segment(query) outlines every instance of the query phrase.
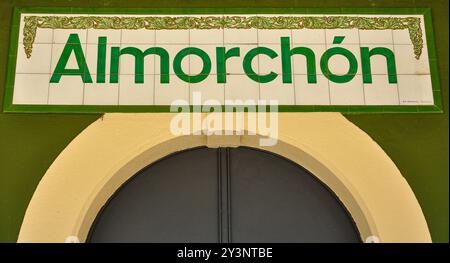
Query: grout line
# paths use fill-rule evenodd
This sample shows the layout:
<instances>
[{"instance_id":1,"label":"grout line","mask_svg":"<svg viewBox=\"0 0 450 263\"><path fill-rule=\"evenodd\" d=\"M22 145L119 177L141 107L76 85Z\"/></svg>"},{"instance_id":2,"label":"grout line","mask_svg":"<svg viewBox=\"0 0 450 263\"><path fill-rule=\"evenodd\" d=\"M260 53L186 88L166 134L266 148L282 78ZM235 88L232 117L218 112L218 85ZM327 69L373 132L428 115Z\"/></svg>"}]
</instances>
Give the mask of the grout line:
<instances>
[{"instance_id":1,"label":"grout line","mask_svg":"<svg viewBox=\"0 0 450 263\"><path fill-rule=\"evenodd\" d=\"M315 46L320 45L324 45L324 43L311 43L293 42L292 40L292 45L302 45L302 47ZM193 47L198 46L203 46L218 45L222 43L194 43ZM255 45L255 43L223 43L225 45L235 45L248 46ZM163 46L172 46L183 45L183 43L157 43L158 45ZM392 45L392 43L367 43L363 42L360 44L367 45ZM66 44L66 42L39 42L33 44ZM271 45L280 45L280 42L261 42L258 44ZM128 45L145 45L149 43L139 43L125 43ZM359 43L347 43L343 45L352 46L359 46ZM413 44L409 44L395 43L395 45L402 46L413 46ZM108 45L119 45L123 43L116 42L112 42L108 42ZM18 42L18 44L23 44L23 42ZM97 44L96 42L94 43L87 43L90 44ZM424 50L427 44L424 44ZM246 29L240 29L243 30L248 30ZM89 29L84 29L87 30Z\"/></svg>"},{"instance_id":2,"label":"grout line","mask_svg":"<svg viewBox=\"0 0 450 263\"><path fill-rule=\"evenodd\" d=\"M50 60L49 71L49 76L51 79L52 73L52 67L53 53L53 49L54 45L52 42L51 46ZM51 84L49 80L47 92L47 103L45 104L49 105L50 89ZM53 42L54 36L54 29L52 29L52 40ZM17 73L16 74L17 76Z\"/></svg>"},{"instance_id":3,"label":"grout line","mask_svg":"<svg viewBox=\"0 0 450 263\"><path fill-rule=\"evenodd\" d=\"M192 83L188 82L188 104L191 105L191 84ZM188 68L189 76L191 76L191 56L190 54L187 56L188 60ZM189 29L188 32L188 47L191 47L191 29Z\"/></svg>"},{"instance_id":4,"label":"grout line","mask_svg":"<svg viewBox=\"0 0 450 263\"><path fill-rule=\"evenodd\" d=\"M261 69L260 62L260 57L258 54L257 59L257 63L258 67L257 71L258 71L257 73L260 77L261 72L260 67ZM259 38L259 30L260 29L256 28L256 46L259 47L260 47ZM261 83L259 82L257 83L258 87L258 101L260 100L261 100ZM260 15L256 15L257 18ZM258 104L259 102L257 102L257 103Z\"/></svg>"},{"instance_id":5,"label":"grout line","mask_svg":"<svg viewBox=\"0 0 450 263\"><path fill-rule=\"evenodd\" d=\"M223 103L225 106L226 94L226 84L227 82L228 81L224 81L226 82L221 85L223 85L222 89L223 87ZM225 28L222 28L222 46L225 47ZM224 75L225 79L227 80L227 74L226 70L225 71L225 77ZM226 60L225 61L225 69L226 69ZM224 14L222 14L222 19L224 16ZM216 74L217 72L217 66L216 68Z\"/></svg>"},{"instance_id":6,"label":"grout line","mask_svg":"<svg viewBox=\"0 0 450 263\"><path fill-rule=\"evenodd\" d=\"M418 74L414 74L410 73L412 74L397 74L397 76L428 76L432 75L430 73ZM50 73L36 73L18 72L15 74L20 75L46 75ZM374 76L386 76L389 74L373 73L371 74ZM244 73L230 73L230 75L247 75ZM309 74L303 73L299 74L295 73L293 74L299 76L305 76ZM130 73L124 73L120 75L132 75L134 76L136 74ZM158 74L146 73L148 74L142 74L145 75L160 75ZM210 76L217 76L217 74L207 74ZM315 74L318 76L324 76L324 74ZM355 76L362 76L362 74L355 74ZM176 76L176 74L168 74L171 76ZM90 74L93 75L97 75L95 74Z\"/></svg>"},{"instance_id":7,"label":"grout line","mask_svg":"<svg viewBox=\"0 0 450 263\"><path fill-rule=\"evenodd\" d=\"M88 37L89 29L86 29L85 44L86 59L85 57L86 61L88 56L89 55L88 52ZM86 86L83 80L82 98L82 105L85 105L85 92ZM86 72L86 67L83 71L84 75ZM86 62L87 64L87 61Z\"/></svg>"},{"instance_id":8,"label":"grout line","mask_svg":"<svg viewBox=\"0 0 450 263\"><path fill-rule=\"evenodd\" d=\"M292 40L292 45L301 45L306 47L309 45L315 46L316 45L322 45L325 43L313 43L293 42ZM361 44L368 45L391 45L394 43L369 43L361 42ZM66 42L37 42L33 44L66 44ZM221 44L222 43L195 43L196 46L200 46L215 45ZM255 44L249 43L224 43L222 44L230 45L253 45ZM181 45L184 43L157 43L160 45L168 46L175 45ZM278 45L281 43L279 42L262 42L259 44L270 45ZM413 46L413 44L409 43L395 43L395 45L402 46ZM125 44L130 45L145 45L146 43L137 42L135 43L128 43L128 42ZM119 45L123 43L116 42L112 41L114 42L108 42L108 45ZM360 44L356 43L347 43L344 45L353 45L357 46ZM19 41L18 44L23 44L23 41ZM423 44L424 48L424 50L426 45L428 44ZM88 43L91 44L97 44L95 43ZM113 30L118 30L116 29L110 29ZM82 30L84 29L80 29L78 30ZM87 30L89 29L85 29L83 30Z\"/></svg>"},{"instance_id":9,"label":"grout line","mask_svg":"<svg viewBox=\"0 0 450 263\"><path fill-rule=\"evenodd\" d=\"M367 105L366 102L365 86L363 80L363 78L361 78L361 83L363 94L363 101L364 105ZM357 30L359 45L360 49L359 47L360 58L361 56L361 52L360 50L361 46L360 31L358 28ZM361 70L361 71L363 70L358 68L357 70ZM370 64L370 59L369 62ZM359 64L361 64L360 62ZM361 73L362 75L362 72Z\"/></svg>"},{"instance_id":10,"label":"grout line","mask_svg":"<svg viewBox=\"0 0 450 263\"><path fill-rule=\"evenodd\" d=\"M152 105L155 105L156 97L155 99L156 93L156 80L157 78L155 73L156 69L156 58L154 58L153 61L153 101ZM153 44L155 47L156 43L156 30L152 30L154 31L154 39L153 37L154 42ZM161 73L160 71L160 73L159 76Z\"/></svg>"},{"instance_id":11,"label":"grout line","mask_svg":"<svg viewBox=\"0 0 450 263\"><path fill-rule=\"evenodd\" d=\"M326 77L327 81L329 95L328 102L329 100L329 105L333 105L331 103L331 95L330 80L327 78ZM326 29L323 29L324 31L325 48L326 51L328 48L327 37L327 33Z\"/></svg>"},{"instance_id":12,"label":"grout line","mask_svg":"<svg viewBox=\"0 0 450 263\"><path fill-rule=\"evenodd\" d=\"M395 31L391 30L392 42L394 56L395 58L395 49L394 36L394 32ZM398 83L398 80L396 84L397 91L398 101L398 105L401 105L400 94ZM430 74L428 75L431 75L431 71ZM396 75L399 76L399 74Z\"/></svg>"},{"instance_id":13,"label":"grout line","mask_svg":"<svg viewBox=\"0 0 450 263\"><path fill-rule=\"evenodd\" d=\"M295 65L294 61L293 56L290 57L291 63L292 83L293 87L294 97L294 101L293 105L297 105L296 89L295 72ZM291 47L294 45L293 40L293 31L294 30L290 29L290 36L291 42L290 40ZM283 79L283 71L281 71L282 77Z\"/></svg>"},{"instance_id":14,"label":"grout line","mask_svg":"<svg viewBox=\"0 0 450 263\"><path fill-rule=\"evenodd\" d=\"M121 87L120 83L121 81L121 64L120 55L119 58L118 73L118 81L117 86L118 84L117 90L117 105L120 105ZM122 35L123 31L124 30L120 29L120 48L122 48L123 42L123 37L122 39L123 33ZM110 63L111 65L111 61L110 59ZM105 62L105 66L106 68L106 64ZM108 49L108 47L105 48ZM111 75L111 72L110 73ZM144 81L145 83L145 80Z\"/></svg>"},{"instance_id":15,"label":"grout line","mask_svg":"<svg viewBox=\"0 0 450 263\"><path fill-rule=\"evenodd\" d=\"M50 73L37 73L29 72L31 73L25 72L18 72L15 74L20 75L46 75ZM428 73L420 74L415 74L412 73L408 74L395 74L398 76L428 76L432 74ZM372 73L373 76L386 76L390 74ZM247 75L244 73L230 73L230 75ZM303 76L305 76L309 74L303 73L300 74L294 73L294 75ZM136 75L133 73L124 73L121 75ZM141 74L144 75L158 75L156 74L148 73L146 74ZM207 74L210 76L215 76L218 74ZM324 74L315 74L318 76L324 76ZM362 74L355 74L355 76L362 76ZM168 74L171 76L176 76L176 74ZM93 75L97 75L95 74L90 74Z\"/></svg>"}]
</instances>

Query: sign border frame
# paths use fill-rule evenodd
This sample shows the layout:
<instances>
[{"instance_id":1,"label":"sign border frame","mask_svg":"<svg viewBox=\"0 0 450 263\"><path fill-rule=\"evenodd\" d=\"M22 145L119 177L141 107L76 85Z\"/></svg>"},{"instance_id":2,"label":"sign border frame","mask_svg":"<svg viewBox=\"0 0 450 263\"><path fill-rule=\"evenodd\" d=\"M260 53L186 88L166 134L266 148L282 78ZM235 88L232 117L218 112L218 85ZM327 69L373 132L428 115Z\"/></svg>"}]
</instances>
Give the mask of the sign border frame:
<instances>
[{"instance_id":1,"label":"sign border frame","mask_svg":"<svg viewBox=\"0 0 450 263\"><path fill-rule=\"evenodd\" d=\"M149 14L167 15L194 14L256 14L260 13L273 14L317 14L334 15L338 14L397 15L409 14L414 15L424 15L425 36L427 40L428 56L432 86L434 105L278 105L278 112L330 112L353 113L443 113L442 101L437 59L436 54L434 33L431 12L431 8L168 8L81 8L59 7L15 7L13 13L10 34L5 90L3 104L3 112L28 113L103 113L112 112L131 113L154 112L170 112L170 105L47 105L13 104L13 96L17 50L19 46L20 17L22 13L76 14L84 13L89 14L137 14L142 15ZM191 111L195 111L195 107L190 105ZM225 105L221 109L225 111Z\"/></svg>"}]
</instances>

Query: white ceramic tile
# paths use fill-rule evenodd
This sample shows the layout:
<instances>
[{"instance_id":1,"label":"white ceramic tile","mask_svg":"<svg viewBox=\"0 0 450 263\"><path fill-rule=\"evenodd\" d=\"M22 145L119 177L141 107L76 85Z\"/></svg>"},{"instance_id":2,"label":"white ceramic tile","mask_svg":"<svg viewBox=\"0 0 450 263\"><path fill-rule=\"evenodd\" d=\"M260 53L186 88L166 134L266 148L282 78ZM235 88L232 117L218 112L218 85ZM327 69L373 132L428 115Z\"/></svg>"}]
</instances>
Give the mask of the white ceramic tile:
<instances>
[{"instance_id":1,"label":"white ceramic tile","mask_svg":"<svg viewBox=\"0 0 450 263\"><path fill-rule=\"evenodd\" d=\"M392 44L393 42L392 31L393 30L390 29L386 30L359 30L360 43L363 44Z\"/></svg>"},{"instance_id":2,"label":"white ceramic tile","mask_svg":"<svg viewBox=\"0 0 450 263\"><path fill-rule=\"evenodd\" d=\"M227 51L237 46L240 50L240 56L238 57L231 57L226 60L226 69L228 74L245 74L243 67L243 60L246 54L252 49L258 47L255 45L225 45L225 50ZM259 61L258 63L259 56L256 56L252 61L252 66L253 70L257 73L259 72Z\"/></svg>"},{"instance_id":3,"label":"white ceramic tile","mask_svg":"<svg viewBox=\"0 0 450 263\"><path fill-rule=\"evenodd\" d=\"M144 83L135 83L135 75L121 75L119 81L120 83L119 87L120 91L119 96L119 105L153 105L154 87L155 83L154 82L154 75L144 75Z\"/></svg>"},{"instance_id":4,"label":"white ceramic tile","mask_svg":"<svg viewBox=\"0 0 450 263\"><path fill-rule=\"evenodd\" d=\"M225 85L225 100L255 100L255 104L259 98L259 83L252 80L245 75L228 75L227 78L227 82Z\"/></svg>"},{"instance_id":5,"label":"white ceramic tile","mask_svg":"<svg viewBox=\"0 0 450 263\"><path fill-rule=\"evenodd\" d=\"M396 44L405 44L409 45L412 44L409 34L409 30L407 29L395 29L397 30L393 30L393 42Z\"/></svg>"},{"instance_id":6,"label":"white ceramic tile","mask_svg":"<svg viewBox=\"0 0 450 263\"><path fill-rule=\"evenodd\" d=\"M344 83L339 83L329 82L331 105L364 105L364 89L361 75L356 75L350 82Z\"/></svg>"},{"instance_id":7,"label":"white ceramic tile","mask_svg":"<svg viewBox=\"0 0 450 263\"><path fill-rule=\"evenodd\" d=\"M397 84L390 84L388 81L388 75L373 75L371 84L364 84L365 101L366 105L399 105L398 91Z\"/></svg>"},{"instance_id":8,"label":"white ceramic tile","mask_svg":"<svg viewBox=\"0 0 450 263\"><path fill-rule=\"evenodd\" d=\"M98 45L91 44L87 44L86 61L90 74L97 74ZM116 45L106 45L106 54L105 73L108 74L110 73L111 51L111 47L116 47ZM129 55L121 55L120 57L120 61L125 59L123 58L128 56ZM134 63L131 69L134 70ZM121 64L119 67L119 71L121 69L120 68Z\"/></svg>"},{"instance_id":9,"label":"white ceramic tile","mask_svg":"<svg viewBox=\"0 0 450 263\"><path fill-rule=\"evenodd\" d=\"M30 58L27 58L24 50L22 45L19 46L17 52L16 73L50 73L50 63L52 51L52 44L34 44L33 47L32 53Z\"/></svg>"},{"instance_id":10,"label":"white ceramic tile","mask_svg":"<svg viewBox=\"0 0 450 263\"><path fill-rule=\"evenodd\" d=\"M316 83L308 83L307 76L305 75L295 75L294 79L296 102L297 105L330 105L330 97L329 93L328 80L325 76L321 75L316 75Z\"/></svg>"},{"instance_id":11,"label":"white ceramic tile","mask_svg":"<svg viewBox=\"0 0 450 263\"><path fill-rule=\"evenodd\" d=\"M149 87L153 85L155 80L159 82L161 82L160 80L160 76L158 75L149 74L145 75L129 74L122 74L118 76L119 83L123 77L126 81L127 80L131 79L133 84L135 84L140 87L142 87L142 84ZM144 82L142 83L137 83L142 80ZM128 81L123 84L128 85ZM107 81L109 78L108 76L108 78Z\"/></svg>"},{"instance_id":12,"label":"white ceramic tile","mask_svg":"<svg viewBox=\"0 0 450 263\"><path fill-rule=\"evenodd\" d=\"M155 30L142 29L139 29L135 30L122 30L122 40L121 42L123 47L128 45L123 45L126 44L154 44L155 42Z\"/></svg>"},{"instance_id":13,"label":"white ceramic tile","mask_svg":"<svg viewBox=\"0 0 450 263\"><path fill-rule=\"evenodd\" d=\"M184 30L156 30L156 43L159 44L183 44L188 47L189 39L189 30L185 29L187 30L182 29Z\"/></svg>"},{"instance_id":14,"label":"white ceramic tile","mask_svg":"<svg viewBox=\"0 0 450 263\"><path fill-rule=\"evenodd\" d=\"M196 47L206 52L211 62L211 70L210 74L216 74L217 70L217 67L216 62L217 64L216 55L216 49L217 45L200 45ZM192 55L189 55L189 71L191 75L196 75L201 73L204 65L202 59L198 56L194 54L190 54Z\"/></svg>"},{"instance_id":15,"label":"white ceramic tile","mask_svg":"<svg viewBox=\"0 0 450 263\"><path fill-rule=\"evenodd\" d=\"M425 44L422 50L422 53L419 60L416 60L412 45L395 45L394 47L395 51L397 74L429 74L430 72L428 58L428 50Z\"/></svg>"},{"instance_id":16,"label":"white ceramic tile","mask_svg":"<svg viewBox=\"0 0 450 263\"><path fill-rule=\"evenodd\" d=\"M291 56L292 62L292 69L294 73L299 75L304 74L308 74L307 67L307 60L305 56L300 54L296 54ZM322 55L325 51L327 47L323 44L310 44L308 45L303 45L300 47L305 47L311 49L313 52L315 56L315 60L316 64L315 67L318 75L321 71L320 70L320 60Z\"/></svg>"},{"instance_id":17,"label":"white ceramic tile","mask_svg":"<svg viewBox=\"0 0 450 263\"><path fill-rule=\"evenodd\" d=\"M257 29L252 28L250 29L224 29L224 43L227 44L255 44L255 46L258 42L258 38Z\"/></svg>"},{"instance_id":18,"label":"white ceramic tile","mask_svg":"<svg viewBox=\"0 0 450 263\"><path fill-rule=\"evenodd\" d=\"M341 55L338 54L331 57L328 61L328 66L331 73L338 75L342 75L347 74L350 66L349 61L345 56ZM346 49L350 51L355 57L358 65L356 74L361 74L361 65L360 46L358 45L332 45L334 48L334 46L338 46ZM317 64L317 67L320 68L320 64ZM328 47L331 48L331 46Z\"/></svg>"},{"instance_id":19,"label":"white ceramic tile","mask_svg":"<svg viewBox=\"0 0 450 263\"><path fill-rule=\"evenodd\" d=\"M215 75L211 75L203 81L198 83L191 83L190 86L190 93L191 103L194 103L193 98L194 91L200 93L201 97L201 102L203 103L208 100L214 100L218 101L223 105L224 102L225 86L226 85L217 83L217 76Z\"/></svg>"},{"instance_id":20,"label":"white ceramic tile","mask_svg":"<svg viewBox=\"0 0 450 263\"><path fill-rule=\"evenodd\" d=\"M173 63L174 59L178 52L187 47L186 45L178 45L172 44L174 45L170 45L164 46L164 49L168 52L169 56L169 74L175 74L173 68ZM181 67L182 69L185 73L189 73L190 72L189 67L190 55L186 55L183 59L181 63ZM160 56L154 55L153 56L154 60L155 58L155 73L153 74L160 74L161 61Z\"/></svg>"},{"instance_id":21,"label":"white ceramic tile","mask_svg":"<svg viewBox=\"0 0 450 263\"><path fill-rule=\"evenodd\" d=\"M71 42L68 42L70 34L77 34L81 44L85 44L87 40L87 30L85 29L69 29L71 30L65 29L54 29L53 38L53 43L60 44L64 44L69 43Z\"/></svg>"},{"instance_id":22,"label":"white ceramic tile","mask_svg":"<svg viewBox=\"0 0 450 263\"><path fill-rule=\"evenodd\" d=\"M106 37L107 39L107 44L115 44L117 45L121 43L121 30L117 29L88 29L87 36L87 43L90 44L97 44L98 42L98 38L101 37Z\"/></svg>"},{"instance_id":23,"label":"white ceramic tile","mask_svg":"<svg viewBox=\"0 0 450 263\"><path fill-rule=\"evenodd\" d=\"M135 74L135 66L136 60L134 55L128 54L122 54L119 59L120 63L120 74ZM159 56L154 54L149 54L144 57L144 74L155 74L155 61L160 61ZM153 46L148 45L136 44L132 46L139 49L144 52ZM107 61L107 68L109 71L110 59L108 56ZM123 44L121 50L129 46L127 44ZM172 63L173 57L169 57L170 63ZM106 52L109 56L110 51ZM107 50L110 50L109 46ZM158 71L159 69L159 63L158 65ZM155 58L158 57L158 59Z\"/></svg>"},{"instance_id":24,"label":"white ceramic tile","mask_svg":"<svg viewBox=\"0 0 450 263\"><path fill-rule=\"evenodd\" d=\"M282 83L281 77L279 77L272 82L264 83L260 83L260 99L270 101L268 100L273 100L277 101L278 105L295 105L294 83Z\"/></svg>"},{"instance_id":25,"label":"white ceramic tile","mask_svg":"<svg viewBox=\"0 0 450 263\"><path fill-rule=\"evenodd\" d=\"M189 103L189 84L181 80L175 75L170 75L170 83L162 84L156 78L155 85L155 105L170 105L173 101L181 99Z\"/></svg>"},{"instance_id":26,"label":"white ceramic tile","mask_svg":"<svg viewBox=\"0 0 450 263\"><path fill-rule=\"evenodd\" d=\"M49 104L56 105L68 105L70 104L75 105L79 105L83 104L84 84L80 76L69 76L65 75L67 76L62 76L59 83L50 83L49 92Z\"/></svg>"},{"instance_id":27,"label":"white ceramic tile","mask_svg":"<svg viewBox=\"0 0 450 263\"><path fill-rule=\"evenodd\" d=\"M59 60L66 45L64 44L54 44L53 46L51 62L51 72L53 73ZM71 52L69 59L65 67L67 69L79 69L79 67L74 52ZM86 46L87 45L82 45L83 54L84 54L87 66L90 71L90 74L95 74L95 69L93 72L90 64L94 64L95 68L96 66L96 62L94 63L89 63L87 59Z\"/></svg>"},{"instance_id":28,"label":"white ceramic tile","mask_svg":"<svg viewBox=\"0 0 450 263\"><path fill-rule=\"evenodd\" d=\"M189 33L189 37L191 46L195 45L196 44L223 44L223 42L224 34L223 29L191 29Z\"/></svg>"},{"instance_id":29,"label":"white ceramic tile","mask_svg":"<svg viewBox=\"0 0 450 263\"><path fill-rule=\"evenodd\" d=\"M52 43L53 41L53 29L42 28L38 28L36 32L35 39L33 43L35 44L44 43ZM23 34L19 35L19 43L23 43Z\"/></svg>"},{"instance_id":30,"label":"white ceramic tile","mask_svg":"<svg viewBox=\"0 0 450 263\"><path fill-rule=\"evenodd\" d=\"M264 45L263 46L263 47L271 49L276 52L278 56L274 58L270 58L270 57L264 54L260 54L257 59L259 63L259 72L261 75L265 75L270 73L271 72L277 73L278 74L282 74L281 49L280 45L268 44ZM293 67L292 63L294 55L291 58L291 68Z\"/></svg>"},{"instance_id":31,"label":"white ceramic tile","mask_svg":"<svg viewBox=\"0 0 450 263\"><path fill-rule=\"evenodd\" d=\"M341 44L336 45L340 46L348 44L359 44L359 30L357 29L326 29L326 43L330 45L332 45L334 38L339 36L343 36L345 37Z\"/></svg>"},{"instance_id":32,"label":"white ceramic tile","mask_svg":"<svg viewBox=\"0 0 450 263\"><path fill-rule=\"evenodd\" d=\"M115 84L107 83L98 84L94 82L95 83L86 83L84 87L84 105L118 105L118 88L119 86L116 82ZM96 75L92 75L92 79L96 79ZM109 75L106 75L106 79L109 80Z\"/></svg>"},{"instance_id":33,"label":"white ceramic tile","mask_svg":"<svg viewBox=\"0 0 450 263\"><path fill-rule=\"evenodd\" d=\"M295 44L325 44L325 30L307 29L293 29L292 32L292 42Z\"/></svg>"},{"instance_id":34,"label":"white ceramic tile","mask_svg":"<svg viewBox=\"0 0 450 263\"><path fill-rule=\"evenodd\" d=\"M430 75L421 75L417 76L411 75L398 75L398 83L400 102L401 105L432 105L434 100L433 99L432 86L431 79Z\"/></svg>"},{"instance_id":35,"label":"white ceramic tile","mask_svg":"<svg viewBox=\"0 0 450 263\"><path fill-rule=\"evenodd\" d=\"M371 73L374 74L388 74L388 68L387 59L382 55L373 55L370 57ZM386 48L390 50L395 54L393 45L384 45L380 44L378 45L365 45L362 47L368 47L370 52L373 48L381 47ZM362 65L358 65L359 68Z\"/></svg>"},{"instance_id":36,"label":"white ceramic tile","mask_svg":"<svg viewBox=\"0 0 450 263\"><path fill-rule=\"evenodd\" d=\"M289 37L291 40L291 30L287 29L274 30L270 29L259 29L257 33L258 33L258 43L261 44L279 44L281 43L280 38L283 37Z\"/></svg>"},{"instance_id":37,"label":"white ceramic tile","mask_svg":"<svg viewBox=\"0 0 450 263\"><path fill-rule=\"evenodd\" d=\"M50 76L49 74L16 74L14 84L13 104L47 104L48 91Z\"/></svg>"}]
</instances>

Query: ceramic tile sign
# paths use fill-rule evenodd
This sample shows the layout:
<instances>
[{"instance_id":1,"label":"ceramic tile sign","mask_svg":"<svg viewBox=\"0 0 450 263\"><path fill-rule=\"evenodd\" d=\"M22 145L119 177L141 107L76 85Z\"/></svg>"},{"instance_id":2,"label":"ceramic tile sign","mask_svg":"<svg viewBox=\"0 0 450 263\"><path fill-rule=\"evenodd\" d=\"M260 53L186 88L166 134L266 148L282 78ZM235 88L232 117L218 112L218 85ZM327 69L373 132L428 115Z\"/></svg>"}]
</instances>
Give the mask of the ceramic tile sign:
<instances>
[{"instance_id":1,"label":"ceramic tile sign","mask_svg":"<svg viewBox=\"0 0 450 263\"><path fill-rule=\"evenodd\" d=\"M168 111L174 101L183 100L193 105L193 94L200 94L201 101L214 100L222 105L231 100L276 100L281 111L403 112L427 112L440 111L440 92L437 80L431 24L428 11L416 13L380 14L360 14L356 13L328 14L316 10L317 14L286 13L281 10L279 14L252 13L253 9L248 9L249 14L216 13L196 15L192 14L159 14L155 11L132 14L110 13L63 13L42 13L17 11L12 33L9 71L4 111L29 112L141 112Z\"/></svg>"}]
</instances>

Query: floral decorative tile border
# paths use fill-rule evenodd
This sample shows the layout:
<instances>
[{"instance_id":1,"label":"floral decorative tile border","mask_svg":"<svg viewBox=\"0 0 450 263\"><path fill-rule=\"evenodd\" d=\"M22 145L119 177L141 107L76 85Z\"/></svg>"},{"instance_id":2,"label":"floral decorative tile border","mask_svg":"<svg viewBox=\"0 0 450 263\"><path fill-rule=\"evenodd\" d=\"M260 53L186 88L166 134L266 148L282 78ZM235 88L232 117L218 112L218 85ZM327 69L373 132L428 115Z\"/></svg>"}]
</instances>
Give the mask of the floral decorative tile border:
<instances>
[{"instance_id":1,"label":"floral decorative tile border","mask_svg":"<svg viewBox=\"0 0 450 263\"><path fill-rule=\"evenodd\" d=\"M242 16L230 16L216 17L212 16L192 17L185 16L179 17L166 16L162 17L113 17L91 16L77 16L73 17L61 16L25 16L24 20L23 43L27 57L31 57L33 43L37 33L37 28L58 29L122 29L135 30L139 29L156 30L201 29L312 29L349 29L372 30L384 30L388 29L397 30L408 30L411 41L414 47L414 56L419 60L423 47L423 34L420 25L420 18L416 17L370 17L348 16L324 16L320 17L308 16L277 16L273 17L255 16L250 17Z\"/></svg>"}]
</instances>

